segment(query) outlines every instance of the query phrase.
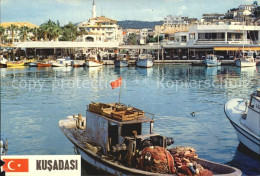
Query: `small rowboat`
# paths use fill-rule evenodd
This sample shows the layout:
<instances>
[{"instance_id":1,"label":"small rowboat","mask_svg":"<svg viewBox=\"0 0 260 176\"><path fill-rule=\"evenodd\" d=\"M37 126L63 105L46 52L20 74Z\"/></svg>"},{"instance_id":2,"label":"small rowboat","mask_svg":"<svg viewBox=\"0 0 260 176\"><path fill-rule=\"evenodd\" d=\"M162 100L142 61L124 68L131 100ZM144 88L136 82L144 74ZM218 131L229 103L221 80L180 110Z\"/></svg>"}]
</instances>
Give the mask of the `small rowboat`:
<instances>
[{"instance_id":1,"label":"small rowboat","mask_svg":"<svg viewBox=\"0 0 260 176\"><path fill-rule=\"evenodd\" d=\"M7 62L7 67L24 67L24 62Z\"/></svg>"},{"instance_id":2,"label":"small rowboat","mask_svg":"<svg viewBox=\"0 0 260 176\"><path fill-rule=\"evenodd\" d=\"M39 63L38 62L37 67L51 67L53 65L50 63Z\"/></svg>"}]
</instances>

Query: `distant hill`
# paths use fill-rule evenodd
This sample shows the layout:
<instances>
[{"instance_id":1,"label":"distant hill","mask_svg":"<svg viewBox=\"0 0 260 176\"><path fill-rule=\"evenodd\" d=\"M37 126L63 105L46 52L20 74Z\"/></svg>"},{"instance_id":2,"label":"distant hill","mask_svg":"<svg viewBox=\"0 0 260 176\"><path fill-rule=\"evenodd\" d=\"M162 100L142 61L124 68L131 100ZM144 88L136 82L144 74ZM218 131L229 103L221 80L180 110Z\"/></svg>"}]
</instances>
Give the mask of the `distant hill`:
<instances>
[{"instance_id":1,"label":"distant hill","mask_svg":"<svg viewBox=\"0 0 260 176\"><path fill-rule=\"evenodd\" d=\"M152 21L154 22L146 21L137 21L128 20L124 21L118 21L119 26L123 28L124 29L130 28L135 29L151 28L154 28L156 24L157 25L162 25L163 23L163 21Z\"/></svg>"}]
</instances>

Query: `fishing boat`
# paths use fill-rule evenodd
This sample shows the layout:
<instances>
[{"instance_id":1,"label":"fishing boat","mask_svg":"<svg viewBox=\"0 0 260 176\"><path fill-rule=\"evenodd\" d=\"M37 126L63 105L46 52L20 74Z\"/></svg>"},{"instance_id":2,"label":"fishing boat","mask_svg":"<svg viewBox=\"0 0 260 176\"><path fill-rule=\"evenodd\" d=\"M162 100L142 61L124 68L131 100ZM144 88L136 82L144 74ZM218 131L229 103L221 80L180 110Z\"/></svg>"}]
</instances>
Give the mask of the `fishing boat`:
<instances>
[{"instance_id":1,"label":"fishing boat","mask_svg":"<svg viewBox=\"0 0 260 176\"><path fill-rule=\"evenodd\" d=\"M180 164L180 163L173 161L172 149L169 150L166 148L174 143L172 138L165 137L153 131L154 122L153 118L148 117L149 114L137 108L117 103L92 103L87 106L86 117L84 117L80 114L68 117L59 121L59 127L65 135L74 145L76 150L80 153L83 160L108 174L117 175L175 175L177 171L174 164ZM214 175L221 175L236 176L241 175L241 171L232 167L197 158L195 162L205 169L196 171L196 172L201 173L205 170L210 169L209 173L214 173ZM149 127L149 132L145 135L143 128L147 122ZM161 172L162 169L165 173ZM159 167L163 165L165 167Z\"/></svg>"},{"instance_id":2,"label":"fishing boat","mask_svg":"<svg viewBox=\"0 0 260 176\"><path fill-rule=\"evenodd\" d=\"M251 95L249 103L246 99L237 98L229 100L225 105L224 110L227 117L232 125L235 129L237 135L240 142L248 148L253 151L259 155L260 155L260 101L260 87L257 91L252 94Z\"/></svg>"},{"instance_id":3,"label":"fishing boat","mask_svg":"<svg viewBox=\"0 0 260 176\"><path fill-rule=\"evenodd\" d=\"M140 54L136 62L136 66L139 67L145 68L149 68L153 66L153 59L151 54Z\"/></svg>"},{"instance_id":4,"label":"fishing boat","mask_svg":"<svg viewBox=\"0 0 260 176\"><path fill-rule=\"evenodd\" d=\"M24 67L24 65L25 67L24 62L7 62L7 67L14 67L12 68L19 67Z\"/></svg>"},{"instance_id":5,"label":"fishing boat","mask_svg":"<svg viewBox=\"0 0 260 176\"><path fill-rule=\"evenodd\" d=\"M220 66L221 65L221 61L219 60L218 59L216 55L206 55L205 59L204 60L205 66L207 67Z\"/></svg>"},{"instance_id":6,"label":"fishing boat","mask_svg":"<svg viewBox=\"0 0 260 176\"><path fill-rule=\"evenodd\" d=\"M55 61L57 62L53 62L52 65L54 67L64 67L71 66L71 60L67 58L60 58Z\"/></svg>"},{"instance_id":7,"label":"fishing boat","mask_svg":"<svg viewBox=\"0 0 260 176\"><path fill-rule=\"evenodd\" d=\"M103 62L102 62L98 60L97 61L97 56L90 56L90 58L86 60L86 66L89 67L98 67L103 66ZM100 57L99 55L98 57Z\"/></svg>"},{"instance_id":8,"label":"fishing boat","mask_svg":"<svg viewBox=\"0 0 260 176\"><path fill-rule=\"evenodd\" d=\"M119 55L114 62L115 67L119 67L120 68L124 67L128 67L129 63L128 60L130 59L126 57L129 57L125 54L119 54Z\"/></svg>"},{"instance_id":9,"label":"fishing boat","mask_svg":"<svg viewBox=\"0 0 260 176\"><path fill-rule=\"evenodd\" d=\"M254 67L256 66L256 62L253 56L254 56L254 52L250 51L246 52L242 52L239 56L235 61L236 66L239 67Z\"/></svg>"},{"instance_id":10,"label":"fishing boat","mask_svg":"<svg viewBox=\"0 0 260 176\"><path fill-rule=\"evenodd\" d=\"M71 62L71 66L75 68L78 67L85 67L86 65L84 61L76 60L72 60Z\"/></svg>"}]
</instances>

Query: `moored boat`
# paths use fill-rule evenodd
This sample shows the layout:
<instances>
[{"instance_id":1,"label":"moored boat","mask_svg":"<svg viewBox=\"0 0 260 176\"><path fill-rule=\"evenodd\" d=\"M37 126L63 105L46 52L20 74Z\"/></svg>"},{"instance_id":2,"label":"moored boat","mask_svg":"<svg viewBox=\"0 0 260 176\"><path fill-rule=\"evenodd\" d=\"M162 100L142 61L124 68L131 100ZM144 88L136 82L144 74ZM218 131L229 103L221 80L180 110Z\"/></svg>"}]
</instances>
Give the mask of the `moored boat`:
<instances>
[{"instance_id":1,"label":"moored boat","mask_svg":"<svg viewBox=\"0 0 260 176\"><path fill-rule=\"evenodd\" d=\"M181 163L173 160L178 158L174 149L167 149L167 146L173 144L173 139L165 137L153 132L153 128L154 120L148 117L144 111L136 108L116 103L105 104L101 103L90 103L86 112L86 118L80 115L69 116L64 119L59 121L59 127L66 136L74 145L76 149L81 155L82 159L89 163L95 167L104 171L109 174L118 175L170 175L178 174L176 166ZM195 163L201 165L201 170L196 170L195 172L202 173L206 171L210 175L223 175L236 176L241 175L241 171L235 168L201 159L194 157ZM143 134L143 127L144 123L149 123L150 129L148 134ZM188 164L193 168L191 163ZM189 152L192 153L193 149Z\"/></svg>"},{"instance_id":2,"label":"moored boat","mask_svg":"<svg viewBox=\"0 0 260 176\"><path fill-rule=\"evenodd\" d=\"M75 68L78 67L85 67L86 65L84 61L77 60L73 60L72 62L71 60L71 66Z\"/></svg>"},{"instance_id":3,"label":"moored boat","mask_svg":"<svg viewBox=\"0 0 260 176\"><path fill-rule=\"evenodd\" d=\"M242 52L242 54L240 54L240 55L235 61L236 66L239 67L254 67L256 66L256 62L253 56L255 54L251 51L247 51L249 52Z\"/></svg>"},{"instance_id":4,"label":"moored boat","mask_svg":"<svg viewBox=\"0 0 260 176\"><path fill-rule=\"evenodd\" d=\"M30 67L37 67L37 63L33 62L31 62L27 65Z\"/></svg>"},{"instance_id":5,"label":"moored boat","mask_svg":"<svg viewBox=\"0 0 260 176\"><path fill-rule=\"evenodd\" d=\"M0 68L6 68L7 66L7 61L9 61L2 56L4 55L0 55Z\"/></svg>"},{"instance_id":6,"label":"moored boat","mask_svg":"<svg viewBox=\"0 0 260 176\"><path fill-rule=\"evenodd\" d=\"M91 59L87 59L85 63L87 67L98 67L103 66L103 62L97 60L96 57L92 57Z\"/></svg>"},{"instance_id":7,"label":"moored boat","mask_svg":"<svg viewBox=\"0 0 260 176\"><path fill-rule=\"evenodd\" d=\"M136 62L136 66L138 67L149 68L153 66L153 59L151 54L140 54L137 61Z\"/></svg>"},{"instance_id":8,"label":"moored boat","mask_svg":"<svg viewBox=\"0 0 260 176\"><path fill-rule=\"evenodd\" d=\"M71 66L71 63L72 59L71 61L69 57L67 58L60 58L55 61L57 62L53 62L52 65L54 67L64 67Z\"/></svg>"},{"instance_id":9,"label":"moored boat","mask_svg":"<svg viewBox=\"0 0 260 176\"><path fill-rule=\"evenodd\" d=\"M128 67L129 65L128 59L130 59L126 57L129 57L125 54L120 54L118 58L116 58L116 60L114 62L115 67L120 67L120 68L124 67Z\"/></svg>"},{"instance_id":10,"label":"moored boat","mask_svg":"<svg viewBox=\"0 0 260 176\"><path fill-rule=\"evenodd\" d=\"M24 62L7 62L7 67L14 67L12 68L19 67L24 67L24 65L25 67Z\"/></svg>"},{"instance_id":11,"label":"moored boat","mask_svg":"<svg viewBox=\"0 0 260 176\"><path fill-rule=\"evenodd\" d=\"M245 145L245 146L259 155L260 155L260 122L259 124L260 118L260 89L257 90L257 91L252 94L249 103L247 100L239 98L232 99L228 101L225 105L224 110L227 117L232 125L235 129L237 135L240 142Z\"/></svg>"},{"instance_id":12,"label":"moored boat","mask_svg":"<svg viewBox=\"0 0 260 176\"><path fill-rule=\"evenodd\" d=\"M210 67L216 66L220 66L221 65L221 61L219 60L218 59L216 55L206 55L205 59L204 60L205 66Z\"/></svg>"},{"instance_id":13,"label":"moored boat","mask_svg":"<svg viewBox=\"0 0 260 176\"><path fill-rule=\"evenodd\" d=\"M50 63L37 63L37 67L51 67L53 65Z\"/></svg>"}]
</instances>

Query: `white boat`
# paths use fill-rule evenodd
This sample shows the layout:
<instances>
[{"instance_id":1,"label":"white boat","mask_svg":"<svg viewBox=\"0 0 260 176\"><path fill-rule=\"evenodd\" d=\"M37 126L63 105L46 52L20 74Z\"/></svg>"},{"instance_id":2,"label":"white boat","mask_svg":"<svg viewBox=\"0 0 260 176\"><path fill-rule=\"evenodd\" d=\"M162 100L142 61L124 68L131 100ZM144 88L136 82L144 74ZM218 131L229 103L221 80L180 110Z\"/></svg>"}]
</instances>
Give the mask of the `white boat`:
<instances>
[{"instance_id":1,"label":"white boat","mask_svg":"<svg viewBox=\"0 0 260 176\"><path fill-rule=\"evenodd\" d=\"M103 63L96 60L87 60L86 62L86 66L89 67L98 67L103 66Z\"/></svg>"},{"instance_id":2,"label":"white boat","mask_svg":"<svg viewBox=\"0 0 260 176\"><path fill-rule=\"evenodd\" d=\"M116 60L114 62L115 67L120 67L120 68L124 67L128 67L129 65L128 59L130 59L126 57L129 57L125 54L119 54L118 58L116 58Z\"/></svg>"},{"instance_id":3,"label":"white boat","mask_svg":"<svg viewBox=\"0 0 260 176\"><path fill-rule=\"evenodd\" d=\"M27 65L30 67L37 67L37 63L31 62Z\"/></svg>"},{"instance_id":4,"label":"white boat","mask_svg":"<svg viewBox=\"0 0 260 176\"><path fill-rule=\"evenodd\" d=\"M0 55L0 68L4 68L8 66L7 65L8 60L3 57L3 55Z\"/></svg>"},{"instance_id":5,"label":"white boat","mask_svg":"<svg viewBox=\"0 0 260 176\"><path fill-rule=\"evenodd\" d=\"M244 52L241 54L240 55L235 61L236 66L239 67L254 67L256 66L256 62L253 56L254 55L252 51L248 51L250 52Z\"/></svg>"},{"instance_id":6,"label":"white boat","mask_svg":"<svg viewBox=\"0 0 260 176\"><path fill-rule=\"evenodd\" d=\"M57 59L57 61L53 63L52 64L53 67L64 67L71 66L71 60L68 58L61 58Z\"/></svg>"},{"instance_id":7,"label":"white boat","mask_svg":"<svg viewBox=\"0 0 260 176\"><path fill-rule=\"evenodd\" d=\"M221 65L221 61L219 60L218 59L216 55L207 55L204 60L205 66L209 67L216 66L220 66Z\"/></svg>"},{"instance_id":8,"label":"white boat","mask_svg":"<svg viewBox=\"0 0 260 176\"><path fill-rule=\"evenodd\" d=\"M136 62L136 66L138 67L149 68L153 66L153 59L151 54L140 54L137 61Z\"/></svg>"},{"instance_id":9,"label":"white boat","mask_svg":"<svg viewBox=\"0 0 260 176\"><path fill-rule=\"evenodd\" d=\"M237 134L239 141L251 150L260 155L260 89L257 90L257 91L252 94L249 103L247 100L238 98L232 99L228 101L225 105L224 110L227 117L229 119Z\"/></svg>"},{"instance_id":10,"label":"white boat","mask_svg":"<svg viewBox=\"0 0 260 176\"><path fill-rule=\"evenodd\" d=\"M86 162L110 175L157 175L173 175L177 172L174 168L173 158L166 147L173 144L173 139L165 137L153 132L153 128L154 120L146 116L144 111L133 107L131 107L116 103L105 104L101 103L90 103L86 112L86 117L82 117L81 115L68 116L68 117L59 121L59 127L68 139L74 144L75 148ZM235 168L225 165L212 162L198 158L196 162L203 167L212 171L214 175L237 176L241 176L241 171ZM150 165L154 167L153 163L157 164L163 161L152 158L158 153L143 156L143 152L148 149L152 149L156 147L160 149L161 153L157 154L164 161L167 172L161 172L158 170L150 170L142 166ZM150 128L148 133L144 134L143 126L146 122ZM138 165L139 162L147 164Z\"/></svg>"}]
</instances>

